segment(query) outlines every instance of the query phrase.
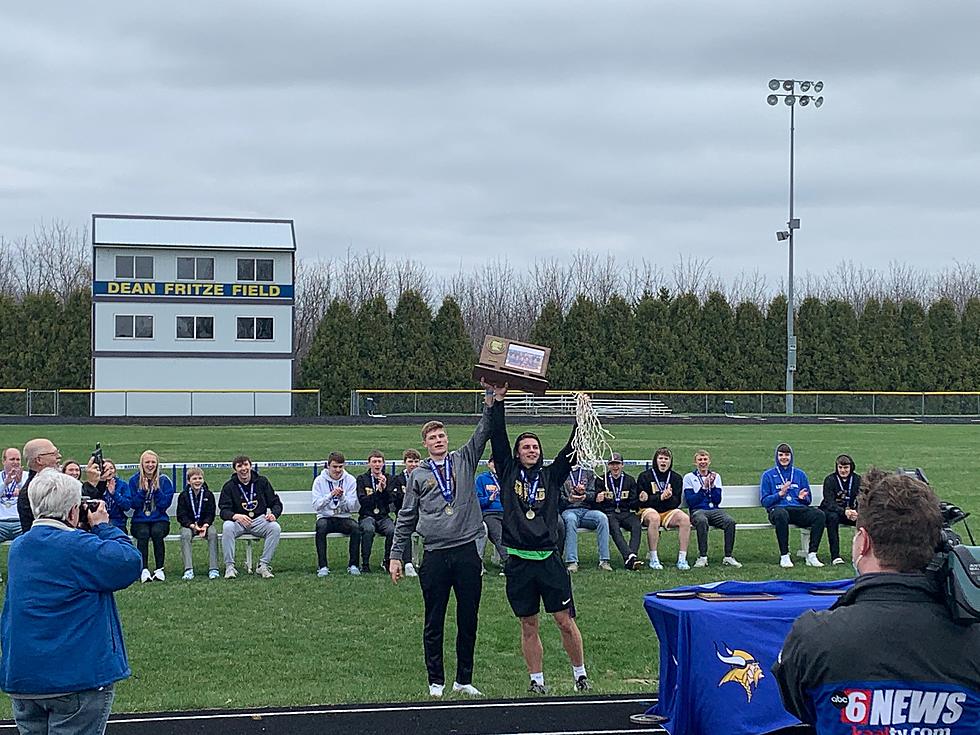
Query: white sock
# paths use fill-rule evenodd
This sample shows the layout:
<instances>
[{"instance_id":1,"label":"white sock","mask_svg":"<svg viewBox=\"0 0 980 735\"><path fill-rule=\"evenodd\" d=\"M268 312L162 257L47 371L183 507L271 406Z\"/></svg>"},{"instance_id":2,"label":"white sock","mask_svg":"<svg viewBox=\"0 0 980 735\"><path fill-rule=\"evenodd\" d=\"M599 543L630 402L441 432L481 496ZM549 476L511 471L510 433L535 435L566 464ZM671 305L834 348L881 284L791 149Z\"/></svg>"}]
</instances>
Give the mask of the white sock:
<instances>
[{"instance_id":1,"label":"white sock","mask_svg":"<svg viewBox=\"0 0 980 735\"><path fill-rule=\"evenodd\" d=\"M685 551L679 551L678 556L678 561L686 561L687 556L687 552Z\"/></svg>"},{"instance_id":2,"label":"white sock","mask_svg":"<svg viewBox=\"0 0 980 735\"><path fill-rule=\"evenodd\" d=\"M530 680L542 686L544 685L544 676L542 671L537 673L530 673Z\"/></svg>"},{"instance_id":3,"label":"white sock","mask_svg":"<svg viewBox=\"0 0 980 735\"><path fill-rule=\"evenodd\" d=\"M586 671L584 664L580 666L572 665L573 676L576 681L581 677L587 676Z\"/></svg>"},{"instance_id":4,"label":"white sock","mask_svg":"<svg viewBox=\"0 0 980 735\"><path fill-rule=\"evenodd\" d=\"M656 550L652 550L651 552L650 550L649 556L650 560L655 561L659 561L658 554Z\"/></svg>"}]
</instances>

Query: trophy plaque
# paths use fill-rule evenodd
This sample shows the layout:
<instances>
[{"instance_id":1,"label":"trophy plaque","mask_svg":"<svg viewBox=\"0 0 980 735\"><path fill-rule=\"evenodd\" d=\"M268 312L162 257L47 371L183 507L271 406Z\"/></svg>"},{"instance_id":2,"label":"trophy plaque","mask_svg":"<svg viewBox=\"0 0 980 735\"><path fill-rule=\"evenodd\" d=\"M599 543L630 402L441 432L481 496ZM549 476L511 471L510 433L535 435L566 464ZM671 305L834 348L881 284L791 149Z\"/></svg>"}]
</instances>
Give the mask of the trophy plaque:
<instances>
[{"instance_id":1,"label":"trophy plaque","mask_svg":"<svg viewBox=\"0 0 980 735\"><path fill-rule=\"evenodd\" d=\"M545 377L550 355L550 348L529 344L490 335L485 337L478 363L474 368L473 377L477 380L482 379L492 385L502 385L506 383L511 388L542 396L549 386Z\"/></svg>"}]
</instances>

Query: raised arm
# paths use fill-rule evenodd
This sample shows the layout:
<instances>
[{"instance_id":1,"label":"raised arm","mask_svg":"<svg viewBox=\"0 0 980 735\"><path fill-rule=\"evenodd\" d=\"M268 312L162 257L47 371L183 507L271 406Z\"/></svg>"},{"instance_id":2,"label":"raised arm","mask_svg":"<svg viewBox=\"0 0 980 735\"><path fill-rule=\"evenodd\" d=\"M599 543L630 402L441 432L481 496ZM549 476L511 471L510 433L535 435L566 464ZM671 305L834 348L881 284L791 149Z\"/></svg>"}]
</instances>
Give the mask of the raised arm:
<instances>
[{"instance_id":1,"label":"raised arm","mask_svg":"<svg viewBox=\"0 0 980 735\"><path fill-rule=\"evenodd\" d=\"M552 463L549 469L557 477L567 477L570 472L573 465L577 463L577 456L573 448L573 442L577 429L577 422L574 422L567 443L559 452Z\"/></svg>"},{"instance_id":2,"label":"raised arm","mask_svg":"<svg viewBox=\"0 0 980 735\"><path fill-rule=\"evenodd\" d=\"M505 477L510 470L514 462L506 427L504 400L495 400L490 410L491 420L491 431L490 436L491 448L498 477Z\"/></svg>"}]
</instances>

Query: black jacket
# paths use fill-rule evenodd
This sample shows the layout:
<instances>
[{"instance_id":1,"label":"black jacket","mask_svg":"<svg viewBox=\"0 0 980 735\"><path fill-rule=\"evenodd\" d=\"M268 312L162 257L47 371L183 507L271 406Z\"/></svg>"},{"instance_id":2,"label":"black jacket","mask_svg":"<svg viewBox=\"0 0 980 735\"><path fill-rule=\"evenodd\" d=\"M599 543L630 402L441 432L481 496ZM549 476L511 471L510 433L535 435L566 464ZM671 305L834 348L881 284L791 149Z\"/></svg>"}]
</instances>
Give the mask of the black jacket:
<instances>
[{"instance_id":1,"label":"black jacket","mask_svg":"<svg viewBox=\"0 0 980 735\"><path fill-rule=\"evenodd\" d=\"M607 513L620 512L632 512L638 510L639 506L638 490L635 478L623 471L620 476L622 483L621 488L618 481L614 480L608 471L603 477L596 476L594 484L594 494L592 504L595 508ZM597 502L594 497L603 491L605 495L602 502ZM618 503L615 499L615 489L620 489L620 497Z\"/></svg>"},{"instance_id":2,"label":"black jacket","mask_svg":"<svg viewBox=\"0 0 980 735\"><path fill-rule=\"evenodd\" d=\"M893 718L892 702L905 702L903 731L912 732L912 727L948 728L952 734L980 732L980 624L962 627L951 620L934 583L924 574L883 573L864 575L827 611L804 613L795 623L773 670L786 710L821 733L851 733L854 726L860 731L885 732L903 720ZM938 722L920 713L912 715L924 700L922 692L945 704L938 707Z\"/></svg>"},{"instance_id":3,"label":"black jacket","mask_svg":"<svg viewBox=\"0 0 980 735\"><path fill-rule=\"evenodd\" d=\"M516 444L512 452L507 435L503 401L495 401L491 411L491 445L497 476L500 482L500 499L503 507L502 542L504 546L524 551L558 551L559 506L563 484L574 461L571 437L549 466L544 467L541 457L533 468L524 468L516 459ZM536 477L538 481L533 519L527 519L526 514L531 506L527 501L528 490Z\"/></svg>"},{"instance_id":4,"label":"black jacket","mask_svg":"<svg viewBox=\"0 0 980 735\"><path fill-rule=\"evenodd\" d=\"M406 470L402 470L389 478L390 482L388 486L389 490L392 509L396 514L400 511L404 500L405 492L408 481L409 475Z\"/></svg>"},{"instance_id":5,"label":"black jacket","mask_svg":"<svg viewBox=\"0 0 980 735\"><path fill-rule=\"evenodd\" d=\"M30 529L34 521L34 516L30 505L28 493L28 487L32 480L36 476L37 472L30 470L23 485L19 491L17 501L17 509L20 520L22 532L25 533Z\"/></svg>"},{"instance_id":6,"label":"black jacket","mask_svg":"<svg viewBox=\"0 0 980 735\"><path fill-rule=\"evenodd\" d=\"M251 481L257 503L256 507L250 512L243 506L244 496L236 473L232 473L231 478L223 485L218 502L220 517L224 520L231 520L235 514L244 514L254 518L265 515L267 511L271 511L277 518L283 513L283 507L281 501L266 477L259 475L254 469L251 474Z\"/></svg>"},{"instance_id":7,"label":"black jacket","mask_svg":"<svg viewBox=\"0 0 980 735\"><path fill-rule=\"evenodd\" d=\"M176 511L176 519L181 526L188 527L197 522L198 526L206 524L210 526L214 524L216 513L216 502L213 492L209 491L206 482L202 487L201 491L203 495L200 508L200 520L195 520L191 498L192 490L189 486L179 494Z\"/></svg>"},{"instance_id":8,"label":"black jacket","mask_svg":"<svg viewBox=\"0 0 980 735\"><path fill-rule=\"evenodd\" d=\"M823 480L823 498L820 504L820 509L831 513L842 513L846 509L856 509L858 493L860 489L860 476L852 471L848 478L849 482L843 482L836 472L830 474Z\"/></svg>"},{"instance_id":9,"label":"black jacket","mask_svg":"<svg viewBox=\"0 0 980 735\"><path fill-rule=\"evenodd\" d=\"M391 495L392 477L383 472L386 481L384 490L377 489L373 486L370 471L359 475L356 479L356 489L358 501L360 506L359 515L360 520L367 517L379 519L388 517L391 506Z\"/></svg>"},{"instance_id":10,"label":"black jacket","mask_svg":"<svg viewBox=\"0 0 980 735\"><path fill-rule=\"evenodd\" d=\"M683 478L676 472L671 469L668 470L667 484L671 487L671 496L664 501L661 496L660 484L664 484L662 475L658 484L656 471L652 468L641 473L637 479L638 490L646 492L648 496L647 500L639 503L641 508L652 508L661 514L679 508L683 499Z\"/></svg>"}]
</instances>

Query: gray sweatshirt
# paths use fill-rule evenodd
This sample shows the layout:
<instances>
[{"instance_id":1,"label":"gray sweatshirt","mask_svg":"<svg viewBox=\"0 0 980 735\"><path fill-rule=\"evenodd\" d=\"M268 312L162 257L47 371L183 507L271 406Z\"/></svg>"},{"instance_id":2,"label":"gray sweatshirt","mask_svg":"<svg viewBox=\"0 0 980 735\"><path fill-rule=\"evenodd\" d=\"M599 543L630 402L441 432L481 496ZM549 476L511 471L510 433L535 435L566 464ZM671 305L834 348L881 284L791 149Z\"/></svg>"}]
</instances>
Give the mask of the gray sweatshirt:
<instances>
[{"instance_id":1,"label":"gray sweatshirt","mask_svg":"<svg viewBox=\"0 0 980 735\"><path fill-rule=\"evenodd\" d=\"M483 414L470 440L462 447L447 454L453 468L455 497L451 516L445 513L447 505L434 474L425 459L411 474L406 485L404 501L397 517L394 540L390 556L393 560L401 560L413 533L417 531L423 538L424 550L451 548L475 541L483 532L483 516L474 485L474 475L490 435L490 407L485 407Z\"/></svg>"}]
</instances>

